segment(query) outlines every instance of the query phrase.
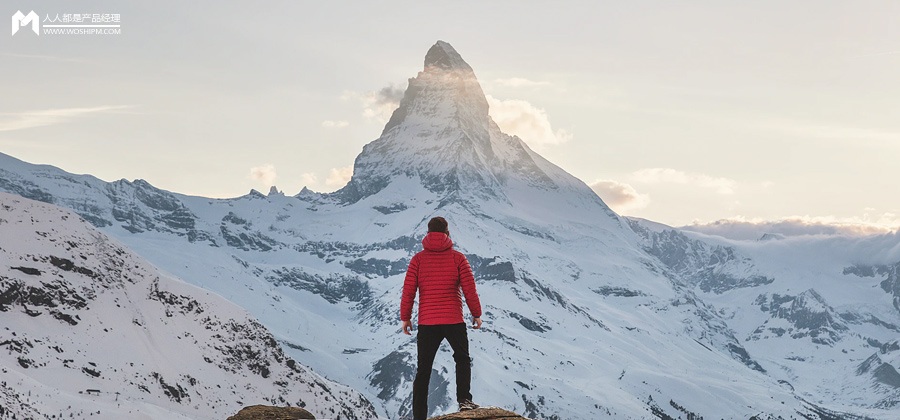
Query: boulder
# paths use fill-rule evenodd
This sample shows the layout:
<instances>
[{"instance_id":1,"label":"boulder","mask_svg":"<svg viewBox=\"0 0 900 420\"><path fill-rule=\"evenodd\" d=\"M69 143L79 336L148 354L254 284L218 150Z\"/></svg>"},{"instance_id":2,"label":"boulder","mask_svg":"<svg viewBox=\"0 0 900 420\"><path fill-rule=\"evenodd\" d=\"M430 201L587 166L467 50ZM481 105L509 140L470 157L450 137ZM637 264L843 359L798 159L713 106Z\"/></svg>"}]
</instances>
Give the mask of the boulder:
<instances>
[{"instance_id":1,"label":"boulder","mask_svg":"<svg viewBox=\"0 0 900 420\"><path fill-rule=\"evenodd\" d=\"M260 405L255 405L246 407L239 411L236 415L230 417L226 420L284 420L307 419L316 419L313 415L304 409L295 407L276 407Z\"/></svg>"}]
</instances>

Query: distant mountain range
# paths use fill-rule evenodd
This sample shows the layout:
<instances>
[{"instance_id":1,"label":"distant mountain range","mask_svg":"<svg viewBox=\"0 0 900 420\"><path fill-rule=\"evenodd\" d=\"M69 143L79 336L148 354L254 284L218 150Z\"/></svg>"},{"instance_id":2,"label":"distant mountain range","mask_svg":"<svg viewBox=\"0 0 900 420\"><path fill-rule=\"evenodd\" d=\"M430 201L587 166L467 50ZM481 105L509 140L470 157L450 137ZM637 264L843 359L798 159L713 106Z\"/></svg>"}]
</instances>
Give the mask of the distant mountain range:
<instances>
[{"instance_id":1,"label":"distant mountain range","mask_svg":"<svg viewBox=\"0 0 900 420\"><path fill-rule=\"evenodd\" d=\"M531 150L520 138L502 133L488 114L488 105L473 70L450 45L439 40L426 54L423 70L414 79L380 137L365 146L356 160L350 184L332 194L304 190L294 196L254 191L232 199L212 199L163 191L142 180L110 182L0 155L0 190L70 209L164 271L234 302L258 318L290 357L335 381L348 385L372 401L379 415L394 418L409 416L416 341L399 333L399 294L409 258L418 250L430 216L448 218L452 239L472 264L485 315L484 329L470 332L475 402L504 407L530 417L552 419L722 418L727 419L893 419L900 401L900 278L900 235L862 236L779 237L775 231L767 241L734 241L616 215L587 185ZM429 400L435 414L455 410L452 358L445 347L436 360ZM364 418L366 403L350 390L328 399L335 412L356 407ZM0 353L4 368L25 378L44 368L17 364L14 356ZM54 315L32 318L19 306L15 325L24 328L43 319L63 325ZM52 207L30 205L24 210L39 215L54 211ZM114 311L112 302L96 303L98 313ZM278 386L264 377L255 386ZM208 303L209 307L233 308L229 303ZM20 278L29 274L2 267ZM2 245L25 255L12 243Z\"/></svg>"}]
</instances>

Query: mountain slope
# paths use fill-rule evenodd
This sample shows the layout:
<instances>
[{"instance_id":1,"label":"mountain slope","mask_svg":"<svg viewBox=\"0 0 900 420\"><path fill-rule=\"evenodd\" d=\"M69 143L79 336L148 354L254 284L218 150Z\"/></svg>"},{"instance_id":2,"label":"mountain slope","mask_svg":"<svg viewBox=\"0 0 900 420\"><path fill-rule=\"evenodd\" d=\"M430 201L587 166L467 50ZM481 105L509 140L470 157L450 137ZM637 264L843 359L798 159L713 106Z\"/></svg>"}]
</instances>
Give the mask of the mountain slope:
<instances>
[{"instance_id":1,"label":"mountain slope","mask_svg":"<svg viewBox=\"0 0 900 420\"><path fill-rule=\"evenodd\" d=\"M300 405L322 416L351 419L375 417L370 403L347 387L330 382L286 356L265 328L241 309L215 295L166 275L68 210L6 193L0 193L0 317L3 327L0 336L3 381L0 390L4 403L0 418L48 418L52 415L85 418L95 413L104 418L164 418L221 419L250 402Z\"/></svg>"}]
</instances>

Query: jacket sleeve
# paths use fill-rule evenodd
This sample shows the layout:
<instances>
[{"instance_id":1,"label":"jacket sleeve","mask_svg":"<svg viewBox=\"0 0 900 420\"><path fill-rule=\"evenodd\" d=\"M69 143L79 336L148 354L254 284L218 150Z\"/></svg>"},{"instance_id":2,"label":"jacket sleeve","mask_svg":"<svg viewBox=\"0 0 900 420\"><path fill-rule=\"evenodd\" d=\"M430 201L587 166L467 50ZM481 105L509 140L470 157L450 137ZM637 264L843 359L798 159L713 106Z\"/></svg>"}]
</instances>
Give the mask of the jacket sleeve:
<instances>
[{"instance_id":1,"label":"jacket sleeve","mask_svg":"<svg viewBox=\"0 0 900 420\"><path fill-rule=\"evenodd\" d=\"M402 322L411 320L412 310L418 287L418 259L415 255L411 260L406 274L402 292L400 312Z\"/></svg>"},{"instance_id":2,"label":"jacket sleeve","mask_svg":"<svg viewBox=\"0 0 900 420\"><path fill-rule=\"evenodd\" d=\"M459 254L461 258L458 264L460 284L469 310L473 317L480 317L482 313L481 307L474 280L474 276L467 258L463 254Z\"/></svg>"}]
</instances>

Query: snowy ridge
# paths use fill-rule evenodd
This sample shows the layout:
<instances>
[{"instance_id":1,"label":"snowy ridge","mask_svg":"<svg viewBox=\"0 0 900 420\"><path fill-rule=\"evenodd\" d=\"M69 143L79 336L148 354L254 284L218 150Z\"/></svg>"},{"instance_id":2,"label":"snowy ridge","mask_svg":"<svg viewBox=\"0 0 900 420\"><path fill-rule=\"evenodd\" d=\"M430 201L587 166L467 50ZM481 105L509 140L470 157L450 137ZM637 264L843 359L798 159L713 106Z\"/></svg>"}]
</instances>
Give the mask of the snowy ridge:
<instances>
[{"instance_id":1,"label":"snowy ridge","mask_svg":"<svg viewBox=\"0 0 900 420\"><path fill-rule=\"evenodd\" d=\"M718 309L743 346L769 375L785 385L789 384L804 399L826 405L833 401L847 401L846 412L850 405L868 408L856 412L868 418L891 418L878 412L900 405L900 387L893 374L900 362L900 354L895 343L900 329L900 307L894 305L898 295L894 289L896 268L900 265L900 236L893 234L864 237L790 237L766 241L738 241L670 228L658 230L661 234L655 238L667 237L668 256L662 258L691 266L699 274L694 278L702 280L704 271L719 271L725 280L721 286L735 285L729 278L751 280L763 276L772 280L738 287L722 293L712 290L698 290L699 298ZM716 250L726 249L735 259L710 262ZM641 221L635 231L649 231ZM856 418L846 413L838 413L837 418ZM695 257L704 254L707 259Z\"/></svg>"},{"instance_id":2,"label":"snowy ridge","mask_svg":"<svg viewBox=\"0 0 900 420\"><path fill-rule=\"evenodd\" d=\"M403 100L380 137L366 146L355 161L353 180L343 189L328 195L305 190L293 197L255 192L231 199L209 199L159 190L143 180L106 182L0 156L0 189L70 208L157 266L235 302L258 318L292 357L335 380L348 384L374 402L379 414L395 419L409 414L416 342L399 333L399 299L405 267L420 245L428 218L439 214L450 221L451 237L473 266L485 316L484 330L470 333L475 400L501 406L531 417L558 419L635 419L695 416L736 419L894 418L890 406L896 403L889 366L897 367L896 327L900 322L894 303L900 293L896 272L900 240L896 235L862 240L812 238L737 243L617 216L584 183L530 150L520 139L502 133L488 117L486 102L472 70L448 44L439 42L427 52L424 70L412 79ZM430 398L434 415L455 409L452 360L444 349L437 357ZM830 346L812 341L836 333ZM877 351L879 359L860 366ZM780 336L770 328L785 328Z\"/></svg>"},{"instance_id":3,"label":"snowy ridge","mask_svg":"<svg viewBox=\"0 0 900 420\"><path fill-rule=\"evenodd\" d=\"M0 390L4 402L0 418L48 418L51 414L83 419L95 413L104 418L160 418L221 419L238 411L246 402L302 406L324 417L359 419L375 417L371 404L355 391L325 379L286 356L265 328L240 308L211 293L164 274L113 239L100 232L72 211L0 192L0 316L3 327L0 331L0 367L4 375Z\"/></svg>"}]
</instances>

